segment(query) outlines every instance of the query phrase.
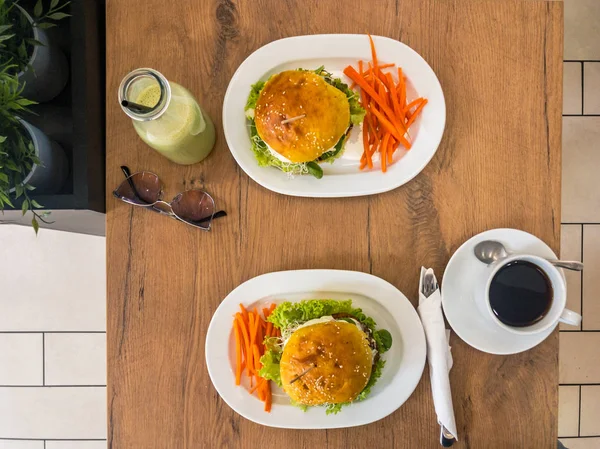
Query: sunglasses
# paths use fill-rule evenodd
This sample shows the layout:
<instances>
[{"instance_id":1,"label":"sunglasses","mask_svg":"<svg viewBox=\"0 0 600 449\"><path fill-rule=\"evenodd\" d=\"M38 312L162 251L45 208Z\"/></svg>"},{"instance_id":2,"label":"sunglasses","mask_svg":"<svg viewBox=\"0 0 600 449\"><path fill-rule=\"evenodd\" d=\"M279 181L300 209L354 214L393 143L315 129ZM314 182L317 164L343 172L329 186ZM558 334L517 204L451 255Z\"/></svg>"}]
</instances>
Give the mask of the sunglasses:
<instances>
[{"instance_id":1,"label":"sunglasses","mask_svg":"<svg viewBox=\"0 0 600 449\"><path fill-rule=\"evenodd\" d=\"M125 166L120 166L126 178L117 189L113 190L113 195L118 199L132 205L144 207L150 210L167 216L206 231L210 231L212 219L223 217L227 215L225 211L215 212L215 205L214 200L208 193L198 189L190 189L178 194L170 203L162 200L163 190L159 176L151 172L144 171L131 174L129 168Z\"/></svg>"}]
</instances>

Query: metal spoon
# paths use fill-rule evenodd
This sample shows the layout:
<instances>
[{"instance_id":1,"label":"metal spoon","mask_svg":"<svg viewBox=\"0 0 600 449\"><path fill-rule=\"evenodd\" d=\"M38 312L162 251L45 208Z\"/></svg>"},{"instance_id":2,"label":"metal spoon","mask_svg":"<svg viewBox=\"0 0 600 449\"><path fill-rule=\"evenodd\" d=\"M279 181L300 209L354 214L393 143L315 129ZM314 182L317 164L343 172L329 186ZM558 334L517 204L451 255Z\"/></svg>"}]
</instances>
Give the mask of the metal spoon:
<instances>
[{"instance_id":1,"label":"metal spoon","mask_svg":"<svg viewBox=\"0 0 600 449\"><path fill-rule=\"evenodd\" d=\"M474 249L474 253L478 260L486 264L490 264L498 260L508 257L509 255L502 243L494 240L487 240L478 243ZM576 261L563 261L552 259L546 259L554 266L576 271L582 271L584 266L583 263Z\"/></svg>"}]
</instances>

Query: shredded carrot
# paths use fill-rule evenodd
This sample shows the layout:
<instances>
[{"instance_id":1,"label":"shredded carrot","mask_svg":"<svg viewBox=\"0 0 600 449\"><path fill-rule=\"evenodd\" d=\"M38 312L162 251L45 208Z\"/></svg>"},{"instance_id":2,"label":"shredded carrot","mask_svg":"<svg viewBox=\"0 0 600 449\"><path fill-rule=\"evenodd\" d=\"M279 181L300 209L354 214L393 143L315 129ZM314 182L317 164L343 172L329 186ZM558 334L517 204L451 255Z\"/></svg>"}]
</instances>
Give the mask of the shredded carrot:
<instances>
[{"instance_id":1,"label":"shredded carrot","mask_svg":"<svg viewBox=\"0 0 600 449\"><path fill-rule=\"evenodd\" d=\"M366 113L363 125L363 153L360 160L359 168L373 167L373 155L377 150L380 154L381 169L384 173L394 161L393 154L401 144L408 151L412 145L409 129L428 102L425 98L419 98L407 104L407 94L406 81L402 68L390 63L382 64L378 57L373 38L369 35L369 40L372 60L366 62L358 60L358 71L352 66L346 67L343 72L352 82L352 86L360 88L360 102ZM392 67L393 73L383 71ZM397 81L393 80L397 71Z\"/></svg>"},{"instance_id":2,"label":"shredded carrot","mask_svg":"<svg viewBox=\"0 0 600 449\"><path fill-rule=\"evenodd\" d=\"M260 360L261 355L259 351L258 346L257 344L253 344L252 349L254 357L254 368L258 373L262 367Z\"/></svg>"},{"instance_id":3,"label":"shredded carrot","mask_svg":"<svg viewBox=\"0 0 600 449\"><path fill-rule=\"evenodd\" d=\"M259 399L265 403L264 410L270 412L272 405L272 395L270 381L260 376L262 365L260 359L266 352L265 341L266 337L272 337L281 336L280 330L266 320L277 306L273 303L268 307L261 308L262 315L256 307L250 312L240 303L240 312L234 313L233 328L235 347L235 385L241 385L244 372L249 380L249 393L257 395Z\"/></svg>"},{"instance_id":4,"label":"shredded carrot","mask_svg":"<svg viewBox=\"0 0 600 449\"><path fill-rule=\"evenodd\" d=\"M375 46L372 38L370 34L368 36L369 38L371 50L373 64L376 69L378 66L378 61Z\"/></svg>"},{"instance_id":5,"label":"shredded carrot","mask_svg":"<svg viewBox=\"0 0 600 449\"><path fill-rule=\"evenodd\" d=\"M242 363L242 350L243 344L241 338L238 321L236 319L234 322L234 330L236 345L236 369L235 373L236 379L236 385L240 385L241 381Z\"/></svg>"},{"instance_id":6,"label":"shredded carrot","mask_svg":"<svg viewBox=\"0 0 600 449\"><path fill-rule=\"evenodd\" d=\"M390 133L386 133L381 144L380 149L381 158L382 172L386 173L387 169L387 156L386 156L389 139L391 135Z\"/></svg>"},{"instance_id":7,"label":"shredded carrot","mask_svg":"<svg viewBox=\"0 0 600 449\"><path fill-rule=\"evenodd\" d=\"M388 107L383 99L356 71L352 66L349 66L344 69L344 74L357 83L361 89L364 89L369 96L378 104L387 117L387 121L395 127L397 137L405 147L410 148L410 143L402 136L406 131L404 125L400 125L398 120L396 119L392 110ZM370 109L373 111L376 109L372 108Z\"/></svg>"},{"instance_id":8,"label":"shredded carrot","mask_svg":"<svg viewBox=\"0 0 600 449\"><path fill-rule=\"evenodd\" d=\"M245 352L246 357L249 358L250 356L250 344L249 346L250 341L249 337L248 330L245 325L242 314L238 312L236 315L236 318L242 334L244 342ZM249 377L250 375L250 367L248 362L246 362L246 372Z\"/></svg>"},{"instance_id":9,"label":"shredded carrot","mask_svg":"<svg viewBox=\"0 0 600 449\"><path fill-rule=\"evenodd\" d=\"M265 388L266 392L265 408L263 409L267 412L270 412L272 405L272 397L271 386L270 382L267 382L267 384Z\"/></svg>"},{"instance_id":10,"label":"shredded carrot","mask_svg":"<svg viewBox=\"0 0 600 449\"><path fill-rule=\"evenodd\" d=\"M407 126L408 126L412 125L424 107L427 103L427 99L424 99L420 104L415 111L408 120L407 122Z\"/></svg>"}]
</instances>

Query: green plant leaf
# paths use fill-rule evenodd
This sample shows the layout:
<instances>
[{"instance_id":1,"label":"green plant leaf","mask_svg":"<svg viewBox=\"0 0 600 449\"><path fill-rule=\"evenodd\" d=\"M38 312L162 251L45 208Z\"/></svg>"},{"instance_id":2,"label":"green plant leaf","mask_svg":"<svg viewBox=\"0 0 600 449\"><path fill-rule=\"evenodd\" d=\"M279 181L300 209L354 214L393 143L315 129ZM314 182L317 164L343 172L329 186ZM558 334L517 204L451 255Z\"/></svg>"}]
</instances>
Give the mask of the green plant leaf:
<instances>
[{"instance_id":1,"label":"green plant leaf","mask_svg":"<svg viewBox=\"0 0 600 449\"><path fill-rule=\"evenodd\" d=\"M38 201L31 199L33 200L30 200L32 206L36 208L40 208L44 207L37 202Z\"/></svg>"},{"instance_id":2,"label":"green plant leaf","mask_svg":"<svg viewBox=\"0 0 600 449\"><path fill-rule=\"evenodd\" d=\"M0 35L0 42L5 41L15 36L15 34L11 34L7 35Z\"/></svg>"},{"instance_id":3,"label":"green plant leaf","mask_svg":"<svg viewBox=\"0 0 600 449\"><path fill-rule=\"evenodd\" d=\"M31 223L32 223L32 226L37 236L39 229L39 224L35 216L34 216Z\"/></svg>"},{"instance_id":4,"label":"green plant leaf","mask_svg":"<svg viewBox=\"0 0 600 449\"><path fill-rule=\"evenodd\" d=\"M8 183L8 177L5 173L1 173L0 171L0 181L2 181Z\"/></svg>"},{"instance_id":5,"label":"green plant leaf","mask_svg":"<svg viewBox=\"0 0 600 449\"><path fill-rule=\"evenodd\" d=\"M16 185L15 186L15 199L18 199L24 192L24 188L22 184L18 184Z\"/></svg>"},{"instance_id":6,"label":"green plant leaf","mask_svg":"<svg viewBox=\"0 0 600 449\"><path fill-rule=\"evenodd\" d=\"M43 12L43 7L42 0L38 0L36 4L35 5L33 12L34 13L34 17L37 18L41 17Z\"/></svg>"},{"instance_id":7,"label":"green plant leaf","mask_svg":"<svg viewBox=\"0 0 600 449\"><path fill-rule=\"evenodd\" d=\"M0 28L0 34L3 33L8 30L12 28L12 25L10 24L6 24L8 25L1 25Z\"/></svg>"},{"instance_id":8,"label":"green plant leaf","mask_svg":"<svg viewBox=\"0 0 600 449\"><path fill-rule=\"evenodd\" d=\"M29 184L26 184L25 187L27 190L31 191L35 190L35 187Z\"/></svg>"},{"instance_id":9,"label":"green plant leaf","mask_svg":"<svg viewBox=\"0 0 600 449\"><path fill-rule=\"evenodd\" d=\"M47 16L47 18L54 20L61 20L65 18L70 17L70 15L65 13L60 12L56 12Z\"/></svg>"},{"instance_id":10,"label":"green plant leaf","mask_svg":"<svg viewBox=\"0 0 600 449\"><path fill-rule=\"evenodd\" d=\"M7 137L5 136L0 136L0 143L4 143L7 139Z\"/></svg>"},{"instance_id":11,"label":"green plant leaf","mask_svg":"<svg viewBox=\"0 0 600 449\"><path fill-rule=\"evenodd\" d=\"M31 45L38 46L45 46L45 44L35 39L31 38L26 38L28 39L23 40L27 43Z\"/></svg>"},{"instance_id":12,"label":"green plant leaf","mask_svg":"<svg viewBox=\"0 0 600 449\"><path fill-rule=\"evenodd\" d=\"M37 104L37 102L29 100L25 98L22 98L16 101L20 106L27 106Z\"/></svg>"},{"instance_id":13,"label":"green plant leaf","mask_svg":"<svg viewBox=\"0 0 600 449\"><path fill-rule=\"evenodd\" d=\"M26 199L25 199L22 204L21 211L22 209L22 215L24 216L29 209L29 201Z\"/></svg>"},{"instance_id":14,"label":"green plant leaf","mask_svg":"<svg viewBox=\"0 0 600 449\"><path fill-rule=\"evenodd\" d=\"M59 0L52 0L50 5L50 9L53 9L58 5L59 1Z\"/></svg>"},{"instance_id":15,"label":"green plant leaf","mask_svg":"<svg viewBox=\"0 0 600 449\"><path fill-rule=\"evenodd\" d=\"M0 193L0 197L4 203L8 204L9 206L14 207L10 200L8 196L1 192Z\"/></svg>"},{"instance_id":16,"label":"green plant leaf","mask_svg":"<svg viewBox=\"0 0 600 449\"><path fill-rule=\"evenodd\" d=\"M53 23L47 22L43 22L45 23L40 23L36 25L38 28L43 29L50 29L48 28L56 27L57 25Z\"/></svg>"}]
</instances>

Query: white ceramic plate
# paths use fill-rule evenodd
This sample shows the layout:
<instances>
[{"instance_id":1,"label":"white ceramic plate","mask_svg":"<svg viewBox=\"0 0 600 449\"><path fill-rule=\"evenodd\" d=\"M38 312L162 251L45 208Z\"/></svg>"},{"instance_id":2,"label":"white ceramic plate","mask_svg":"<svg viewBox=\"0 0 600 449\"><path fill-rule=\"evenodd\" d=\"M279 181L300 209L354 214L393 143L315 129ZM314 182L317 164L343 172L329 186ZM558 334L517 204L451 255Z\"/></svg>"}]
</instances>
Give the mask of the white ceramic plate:
<instances>
[{"instance_id":1,"label":"white ceramic plate","mask_svg":"<svg viewBox=\"0 0 600 449\"><path fill-rule=\"evenodd\" d=\"M247 58L233 75L224 98L223 113L223 127L228 146L239 165L252 179L267 189L287 195L311 197L342 197L368 195L389 191L402 185L414 178L424 168L434 155L441 140L444 129L446 113L444 96L439 82L434 72L421 56L405 44L389 38L373 36L380 63L395 63L402 68L408 80L407 86L409 102L421 95L429 100L421 115L410 129L413 145L410 151L397 151L394 156L395 163L389 167L387 173L382 173L378 161L372 170L358 170L362 152L362 127L354 127L343 155L333 163L321 163L324 175L320 180L308 175L291 177L274 167L259 167L251 149L248 124L245 117L244 108L252 85L260 80L266 80L273 74L286 70L302 68L315 69L322 65L329 71L350 85L351 81L341 72L350 64L356 67L358 60L371 61L369 41L367 35L351 35L339 34L291 37L273 42L258 49Z\"/></svg>"},{"instance_id":2,"label":"white ceramic plate","mask_svg":"<svg viewBox=\"0 0 600 449\"><path fill-rule=\"evenodd\" d=\"M256 277L240 285L223 300L211 320L206 339L206 362L211 379L218 393L232 409L249 420L271 427L313 429L349 427L367 424L382 419L400 407L414 391L422 375L426 354L426 346L423 328L414 307L400 291L386 281L366 273L334 270L299 270L270 273ZM241 303L248 307L286 301L299 301L303 299L352 299L354 306L359 307L377 322L377 327L389 330L393 339L392 348L382 356L387 362L368 399L348 406L336 415L326 415L324 408L312 407L305 412L289 403L289 399L281 389L274 387L272 411L264 412L264 404L247 392L248 385L236 386L234 373L235 353L232 320Z\"/></svg>"},{"instance_id":3,"label":"white ceramic plate","mask_svg":"<svg viewBox=\"0 0 600 449\"><path fill-rule=\"evenodd\" d=\"M502 355L518 353L530 349L543 341L553 331L555 326L543 332L533 335L518 335L510 332L497 325L481 304L475 301L475 292L474 281L479 276L485 276L485 265L476 258L473 251L476 244L485 240L496 240L502 242L510 253L535 255L547 258L556 258L554 252L540 239L524 231L512 229L494 229L479 234L466 241L454 254L448 264L443 277L441 290L444 313L450 325L457 335L469 345L483 352Z\"/></svg>"}]
</instances>

